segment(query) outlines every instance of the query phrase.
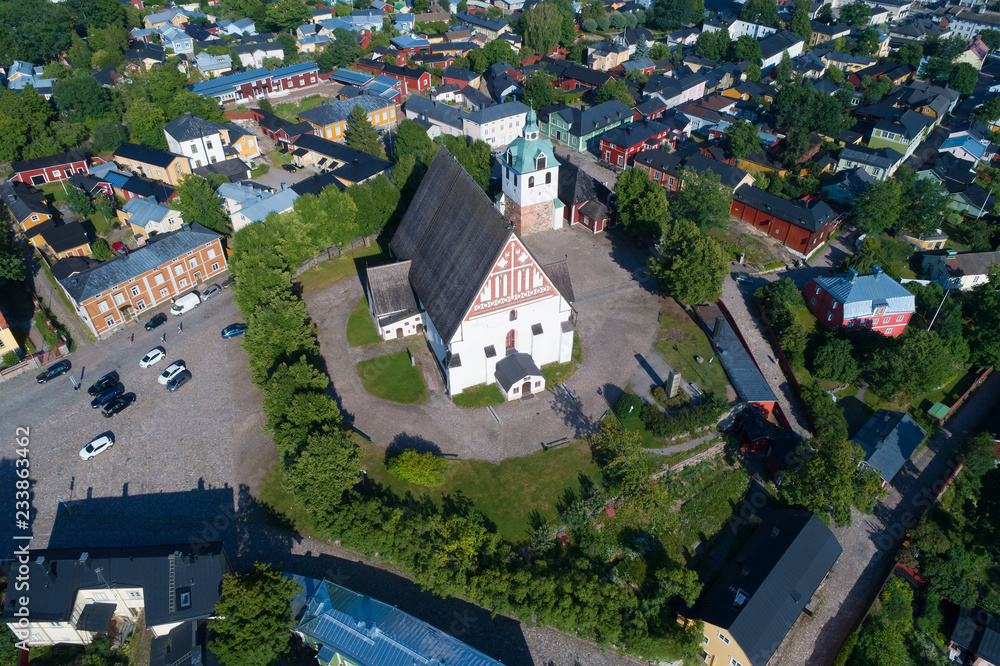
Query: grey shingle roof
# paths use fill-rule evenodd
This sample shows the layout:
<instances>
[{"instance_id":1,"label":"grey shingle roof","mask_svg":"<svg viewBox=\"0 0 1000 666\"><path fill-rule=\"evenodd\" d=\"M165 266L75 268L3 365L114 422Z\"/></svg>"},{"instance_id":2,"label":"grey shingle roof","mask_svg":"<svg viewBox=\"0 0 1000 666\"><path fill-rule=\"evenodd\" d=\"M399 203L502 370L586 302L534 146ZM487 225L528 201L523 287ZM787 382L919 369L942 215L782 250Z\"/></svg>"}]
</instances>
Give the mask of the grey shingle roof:
<instances>
[{"instance_id":1,"label":"grey shingle roof","mask_svg":"<svg viewBox=\"0 0 1000 666\"><path fill-rule=\"evenodd\" d=\"M341 100L325 103L299 113L299 117L316 125L323 126L346 120L350 115L355 106L360 106L364 111L369 113L380 109L392 107L394 103L376 96L366 95L360 95L352 99Z\"/></svg>"},{"instance_id":2,"label":"grey shingle roof","mask_svg":"<svg viewBox=\"0 0 1000 666\"><path fill-rule=\"evenodd\" d=\"M811 512L792 510L778 510L770 513L757 528L735 558L726 565L712 586L702 594L689 616L727 629L753 665L767 663L843 550L831 530Z\"/></svg>"},{"instance_id":3,"label":"grey shingle roof","mask_svg":"<svg viewBox=\"0 0 1000 666\"><path fill-rule=\"evenodd\" d=\"M42 168L58 166L87 160L86 155L81 151L75 150L48 156L12 162L12 169L15 174L24 171L28 171Z\"/></svg>"},{"instance_id":4,"label":"grey shingle roof","mask_svg":"<svg viewBox=\"0 0 1000 666\"><path fill-rule=\"evenodd\" d=\"M694 308L709 335L719 359L733 384L740 399L750 403L760 403L775 402L777 399L755 362L720 309L712 305L699 305Z\"/></svg>"},{"instance_id":5,"label":"grey shingle roof","mask_svg":"<svg viewBox=\"0 0 1000 666\"><path fill-rule=\"evenodd\" d=\"M594 178L568 161L560 161L558 188L558 197L565 204L570 206L596 199L597 194L594 182Z\"/></svg>"},{"instance_id":6,"label":"grey shingle roof","mask_svg":"<svg viewBox=\"0 0 1000 666\"><path fill-rule=\"evenodd\" d=\"M734 192L733 199L761 211L765 211L787 222L806 229L811 232L816 232L836 217L836 213L825 203L821 201L817 201L809 203L798 201L790 201L750 185L743 185Z\"/></svg>"},{"instance_id":7,"label":"grey shingle roof","mask_svg":"<svg viewBox=\"0 0 1000 666\"><path fill-rule=\"evenodd\" d=\"M519 114L526 114L528 111L528 107L520 102L512 101L486 107L474 112L466 112L462 115L470 121L480 125L485 123L515 116Z\"/></svg>"},{"instance_id":8,"label":"grey shingle roof","mask_svg":"<svg viewBox=\"0 0 1000 666\"><path fill-rule=\"evenodd\" d=\"M118 256L95 267L59 282L76 302L80 303L109 289L182 256L188 252L211 242L222 236L198 224L192 224L190 228L158 235L144 246L125 255Z\"/></svg>"},{"instance_id":9,"label":"grey shingle roof","mask_svg":"<svg viewBox=\"0 0 1000 666\"><path fill-rule=\"evenodd\" d=\"M219 597L223 575L231 569L220 543L201 543L194 549L188 544L122 548L80 548L31 551L29 568L32 621L69 621L77 591L81 589L104 588L104 580L114 588L142 587L147 626L210 616ZM183 592L190 592L190 606L182 609L179 596ZM4 621L11 621L12 604L4 607ZM8 583L11 593L16 580L12 577ZM82 552L88 552L88 560L81 562ZM171 573L175 582L171 585Z\"/></svg>"},{"instance_id":10,"label":"grey shingle roof","mask_svg":"<svg viewBox=\"0 0 1000 666\"><path fill-rule=\"evenodd\" d=\"M163 131L178 141L184 141L213 135L219 133L220 126L187 112L164 125Z\"/></svg>"},{"instance_id":11,"label":"grey shingle roof","mask_svg":"<svg viewBox=\"0 0 1000 666\"><path fill-rule=\"evenodd\" d=\"M577 136L583 136L599 130L610 125L624 121L631 122L631 109L624 104L616 100L612 100L581 111L574 107L569 107L558 110L557 113L570 124L570 132Z\"/></svg>"},{"instance_id":12,"label":"grey shingle roof","mask_svg":"<svg viewBox=\"0 0 1000 666\"><path fill-rule=\"evenodd\" d=\"M176 159L180 156L169 152L149 147L142 144L136 144L126 143L121 145L112 153L112 157L119 157L130 160L161 167L167 167Z\"/></svg>"},{"instance_id":13,"label":"grey shingle roof","mask_svg":"<svg viewBox=\"0 0 1000 666\"><path fill-rule=\"evenodd\" d=\"M898 282L879 269L874 274L859 276L852 272L846 275L830 277L819 277L814 280L817 284L843 305L844 319L872 316L874 307L886 307L886 315L906 314L914 312L915 304L914 296Z\"/></svg>"},{"instance_id":14,"label":"grey shingle roof","mask_svg":"<svg viewBox=\"0 0 1000 666\"><path fill-rule=\"evenodd\" d=\"M529 376L541 376L541 372L529 354L523 353L515 353L506 356L497 362L495 369L495 379L505 393L515 384Z\"/></svg>"},{"instance_id":15,"label":"grey shingle roof","mask_svg":"<svg viewBox=\"0 0 1000 666\"><path fill-rule=\"evenodd\" d=\"M80 222L73 221L55 226L54 221L50 220L34 228L43 230L41 235L52 250L59 253L83 246L90 242L85 228Z\"/></svg>"},{"instance_id":16,"label":"grey shingle roof","mask_svg":"<svg viewBox=\"0 0 1000 666\"><path fill-rule=\"evenodd\" d=\"M18 222L22 222L27 219L33 214L50 214L44 194L36 190L32 186L16 181L8 181L0 185L0 196Z\"/></svg>"},{"instance_id":17,"label":"grey shingle roof","mask_svg":"<svg viewBox=\"0 0 1000 666\"><path fill-rule=\"evenodd\" d=\"M806 41L800 36L784 30L779 30L760 41L761 50L763 59L767 59L794 46L794 45Z\"/></svg>"},{"instance_id":18,"label":"grey shingle roof","mask_svg":"<svg viewBox=\"0 0 1000 666\"><path fill-rule=\"evenodd\" d=\"M894 165L899 163L904 156L894 149L886 147L875 149L866 146L856 145L850 145L844 147L838 156L839 159L886 169L890 168Z\"/></svg>"},{"instance_id":19,"label":"grey shingle roof","mask_svg":"<svg viewBox=\"0 0 1000 666\"><path fill-rule=\"evenodd\" d=\"M417 303L409 282L410 260L366 268L368 290L372 297L376 315L380 317L400 312L408 311L417 309Z\"/></svg>"},{"instance_id":20,"label":"grey shingle roof","mask_svg":"<svg viewBox=\"0 0 1000 666\"><path fill-rule=\"evenodd\" d=\"M575 302L575 297L571 278L566 260L563 260L540 267L548 276L556 288L567 301L570 305Z\"/></svg>"},{"instance_id":21,"label":"grey shingle roof","mask_svg":"<svg viewBox=\"0 0 1000 666\"><path fill-rule=\"evenodd\" d=\"M852 440L866 452L865 462L873 469L878 472L883 481L890 483L923 440L926 433L908 414L883 409L876 412L864 425Z\"/></svg>"},{"instance_id":22,"label":"grey shingle roof","mask_svg":"<svg viewBox=\"0 0 1000 666\"><path fill-rule=\"evenodd\" d=\"M950 637L950 641L973 654L977 657L989 663L1000 663L1000 621L992 614L980 608L973 609L962 607L960 611L960 616Z\"/></svg>"}]
</instances>

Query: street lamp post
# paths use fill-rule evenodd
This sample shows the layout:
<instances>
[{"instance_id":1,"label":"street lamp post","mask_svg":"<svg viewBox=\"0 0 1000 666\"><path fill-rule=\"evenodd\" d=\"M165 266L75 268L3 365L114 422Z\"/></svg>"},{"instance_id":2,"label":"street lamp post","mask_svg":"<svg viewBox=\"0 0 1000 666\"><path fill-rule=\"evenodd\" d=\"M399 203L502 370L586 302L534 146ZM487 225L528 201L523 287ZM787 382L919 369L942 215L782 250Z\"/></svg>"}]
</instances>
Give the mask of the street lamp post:
<instances>
[{"instance_id":1,"label":"street lamp post","mask_svg":"<svg viewBox=\"0 0 1000 666\"><path fill-rule=\"evenodd\" d=\"M634 409L634 405L630 406L627 419L626 430L629 431L629 426L630 422L631 414Z\"/></svg>"}]
</instances>

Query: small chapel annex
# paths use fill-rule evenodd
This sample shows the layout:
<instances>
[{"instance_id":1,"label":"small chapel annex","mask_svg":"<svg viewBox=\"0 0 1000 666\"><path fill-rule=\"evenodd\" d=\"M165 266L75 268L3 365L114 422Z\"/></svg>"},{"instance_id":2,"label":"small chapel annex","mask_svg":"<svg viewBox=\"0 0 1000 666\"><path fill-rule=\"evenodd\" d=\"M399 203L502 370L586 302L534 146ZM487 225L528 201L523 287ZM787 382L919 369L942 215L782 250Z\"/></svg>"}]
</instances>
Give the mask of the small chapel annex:
<instances>
[{"instance_id":1,"label":"small chapel annex","mask_svg":"<svg viewBox=\"0 0 1000 666\"><path fill-rule=\"evenodd\" d=\"M542 266L522 242L515 229L445 147L440 148L389 245L397 262L368 268L366 289L370 313L383 340L424 334L445 378L449 396L478 385L495 383L508 401L545 390L545 382L539 367L549 363L571 361L575 325L571 321L573 293L566 261ZM555 192L557 162L552 155L551 183ZM541 168L543 184L548 166Z\"/></svg>"}]
</instances>

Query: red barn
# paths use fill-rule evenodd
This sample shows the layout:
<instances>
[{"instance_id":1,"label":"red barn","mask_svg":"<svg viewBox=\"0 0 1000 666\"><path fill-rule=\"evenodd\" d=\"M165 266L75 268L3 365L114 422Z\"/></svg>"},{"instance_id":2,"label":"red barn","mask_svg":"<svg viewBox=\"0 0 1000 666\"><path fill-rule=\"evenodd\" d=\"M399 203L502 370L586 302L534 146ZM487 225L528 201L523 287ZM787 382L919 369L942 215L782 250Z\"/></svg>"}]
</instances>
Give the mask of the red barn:
<instances>
[{"instance_id":1,"label":"red barn","mask_svg":"<svg viewBox=\"0 0 1000 666\"><path fill-rule=\"evenodd\" d=\"M605 162L623 168L631 165L635 155L641 151L660 148L673 128L667 125L655 122L640 122L621 126L604 133L600 138L600 149L601 155Z\"/></svg>"},{"instance_id":2,"label":"red barn","mask_svg":"<svg viewBox=\"0 0 1000 666\"><path fill-rule=\"evenodd\" d=\"M735 190L731 207L731 214L766 233L773 239L780 241L794 254L806 258L822 245L839 225L843 217L839 215L823 201L790 201L750 185L744 185Z\"/></svg>"},{"instance_id":3,"label":"red barn","mask_svg":"<svg viewBox=\"0 0 1000 666\"><path fill-rule=\"evenodd\" d=\"M892 338L903 333L915 309L915 297L898 282L886 274L879 267L874 267L871 275L860 276L852 268L847 275L816 278L807 283L804 293L809 307L825 328L841 328L847 330L870 329Z\"/></svg>"},{"instance_id":4,"label":"red barn","mask_svg":"<svg viewBox=\"0 0 1000 666\"><path fill-rule=\"evenodd\" d=\"M79 150L44 157L13 162L12 166L14 172L10 179L33 185L41 185L52 182L57 182L68 178L75 173L86 173L88 169L88 162L86 156Z\"/></svg>"}]
</instances>

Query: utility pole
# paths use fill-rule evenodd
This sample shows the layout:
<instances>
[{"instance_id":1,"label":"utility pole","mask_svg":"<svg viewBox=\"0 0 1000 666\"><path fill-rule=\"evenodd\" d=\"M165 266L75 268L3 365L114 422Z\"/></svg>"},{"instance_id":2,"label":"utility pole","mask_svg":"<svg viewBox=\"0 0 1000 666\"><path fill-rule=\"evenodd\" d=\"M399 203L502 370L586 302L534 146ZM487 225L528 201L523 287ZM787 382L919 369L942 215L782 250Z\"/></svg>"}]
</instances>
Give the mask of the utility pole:
<instances>
[{"instance_id":1,"label":"utility pole","mask_svg":"<svg viewBox=\"0 0 1000 666\"><path fill-rule=\"evenodd\" d=\"M948 296L951 292L951 290L945 289L943 297L933 317L928 326L927 331L930 331L944 303Z\"/></svg>"}]
</instances>

